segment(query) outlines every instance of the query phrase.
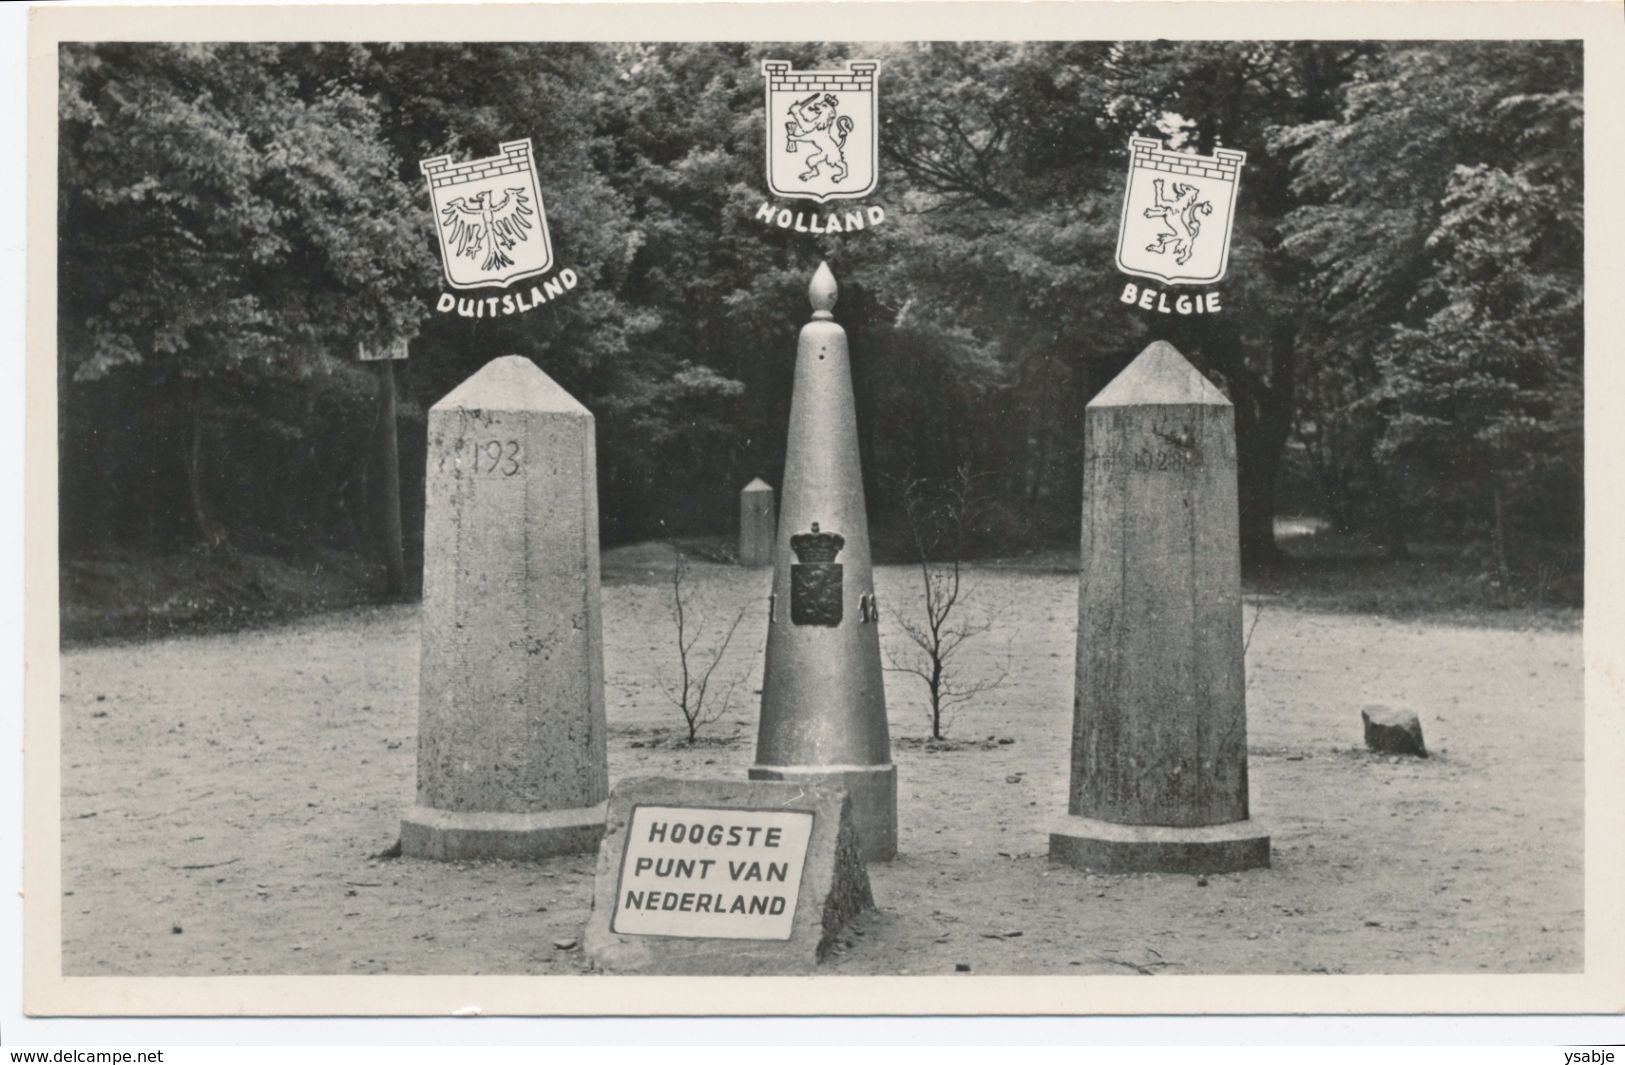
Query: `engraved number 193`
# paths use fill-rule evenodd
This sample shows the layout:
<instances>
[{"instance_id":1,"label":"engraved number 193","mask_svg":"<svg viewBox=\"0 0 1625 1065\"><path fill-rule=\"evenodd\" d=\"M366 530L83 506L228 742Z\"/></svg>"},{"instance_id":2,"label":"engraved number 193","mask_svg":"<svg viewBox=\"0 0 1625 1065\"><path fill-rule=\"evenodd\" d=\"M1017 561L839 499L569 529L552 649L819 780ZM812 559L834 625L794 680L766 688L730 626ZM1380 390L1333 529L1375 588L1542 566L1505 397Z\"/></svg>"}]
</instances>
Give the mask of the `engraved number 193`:
<instances>
[{"instance_id":1,"label":"engraved number 193","mask_svg":"<svg viewBox=\"0 0 1625 1065\"><path fill-rule=\"evenodd\" d=\"M503 476L513 476L521 471L519 442L515 439L501 440L468 440L473 449L473 471L477 474L499 474Z\"/></svg>"}]
</instances>

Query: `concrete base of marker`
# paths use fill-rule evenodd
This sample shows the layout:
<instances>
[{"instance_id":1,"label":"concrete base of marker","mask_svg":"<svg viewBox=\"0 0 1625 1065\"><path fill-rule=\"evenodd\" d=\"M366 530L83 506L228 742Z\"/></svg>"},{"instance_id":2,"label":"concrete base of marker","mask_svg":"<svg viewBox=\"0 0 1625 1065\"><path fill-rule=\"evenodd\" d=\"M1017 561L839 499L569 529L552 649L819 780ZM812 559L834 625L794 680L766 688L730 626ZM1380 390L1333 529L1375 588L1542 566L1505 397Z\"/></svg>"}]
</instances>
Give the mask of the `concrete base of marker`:
<instances>
[{"instance_id":1,"label":"concrete base of marker","mask_svg":"<svg viewBox=\"0 0 1625 1065\"><path fill-rule=\"evenodd\" d=\"M470 860L500 860L533 861L567 854L590 853L597 849L604 833L607 802L590 807L530 813L474 812L445 811L414 804L403 816L400 839L402 856L447 861Z\"/></svg>"},{"instance_id":2,"label":"concrete base of marker","mask_svg":"<svg viewBox=\"0 0 1625 1065\"><path fill-rule=\"evenodd\" d=\"M813 786L837 786L845 789L850 798L852 815L863 860L867 862L891 862L897 855L897 793L895 764L880 766L820 767L774 766L752 766L747 774L750 780L791 782Z\"/></svg>"},{"instance_id":3,"label":"concrete base of marker","mask_svg":"<svg viewBox=\"0 0 1625 1065\"><path fill-rule=\"evenodd\" d=\"M1139 873L1148 872L1217 874L1270 866L1270 838L1251 820L1212 826L1187 827L1127 825L1074 816L1068 818L1050 836L1050 860L1100 873Z\"/></svg>"}]
</instances>

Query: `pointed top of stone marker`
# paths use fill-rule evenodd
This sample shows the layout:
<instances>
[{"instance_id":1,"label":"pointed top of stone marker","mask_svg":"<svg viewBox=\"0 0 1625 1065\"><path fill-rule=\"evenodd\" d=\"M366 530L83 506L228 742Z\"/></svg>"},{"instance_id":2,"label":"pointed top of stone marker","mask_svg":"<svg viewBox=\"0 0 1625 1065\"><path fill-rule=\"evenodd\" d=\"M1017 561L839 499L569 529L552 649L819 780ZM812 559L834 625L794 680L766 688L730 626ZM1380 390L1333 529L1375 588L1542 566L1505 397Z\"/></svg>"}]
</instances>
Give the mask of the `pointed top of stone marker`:
<instances>
[{"instance_id":1,"label":"pointed top of stone marker","mask_svg":"<svg viewBox=\"0 0 1625 1065\"><path fill-rule=\"evenodd\" d=\"M1089 408L1109 406L1185 405L1231 406L1230 401L1170 343L1159 340L1151 343L1088 404Z\"/></svg>"},{"instance_id":2,"label":"pointed top of stone marker","mask_svg":"<svg viewBox=\"0 0 1625 1065\"><path fill-rule=\"evenodd\" d=\"M454 409L557 413L591 416L589 411L529 359L518 355L507 355L492 360L436 403L432 409L437 411Z\"/></svg>"},{"instance_id":3,"label":"pointed top of stone marker","mask_svg":"<svg viewBox=\"0 0 1625 1065\"><path fill-rule=\"evenodd\" d=\"M751 492L772 491L771 486L758 477L749 482L742 490L742 492Z\"/></svg>"},{"instance_id":4,"label":"pointed top of stone marker","mask_svg":"<svg viewBox=\"0 0 1625 1065\"><path fill-rule=\"evenodd\" d=\"M822 260L809 285L808 296L814 311L812 318L817 319L830 319L838 296L838 288L834 275Z\"/></svg>"}]
</instances>

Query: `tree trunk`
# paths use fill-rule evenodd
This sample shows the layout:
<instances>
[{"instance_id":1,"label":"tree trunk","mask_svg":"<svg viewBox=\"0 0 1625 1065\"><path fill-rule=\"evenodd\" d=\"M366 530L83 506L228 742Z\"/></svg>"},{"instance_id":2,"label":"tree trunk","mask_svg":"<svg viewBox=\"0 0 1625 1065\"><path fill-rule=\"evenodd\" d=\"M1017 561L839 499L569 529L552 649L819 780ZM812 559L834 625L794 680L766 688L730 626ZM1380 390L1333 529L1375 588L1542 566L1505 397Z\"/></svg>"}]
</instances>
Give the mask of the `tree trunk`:
<instances>
[{"instance_id":1,"label":"tree trunk","mask_svg":"<svg viewBox=\"0 0 1625 1065\"><path fill-rule=\"evenodd\" d=\"M386 595L394 599L405 593L405 574L402 533L400 476L397 426L398 414L393 361L385 360L378 363L377 424L382 483L382 546L386 576Z\"/></svg>"},{"instance_id":2,"label":"tree trunk","mask_svg":"<svg viewBox=\"0 0 1625 1065\"><path fill-rule=\"evenodd\" d=\"M1381 533L1383 550L1388 559L1393 560L1409 559L1407 516L1396 491L1385 489L1381 504Z\"/></svg>"},{"instance_id":3,"label":"tree trunk","mask_svg":"<svg viewBox=\"0 0 1625 1065\"><path fill-rule=\"evenodd\" d=\"M58 428L59 552L64 557L102 552L117 541L113 531L112 510L118 486L107 471L113 462L109 437L112 421L102 416L103 398L88 387L76 387L67 373L60 372L58 378L61 414Z\"/></svg>"},{"instance_id":4,"label":"tree trunk","mask_svg":"<svg viewBox=\"0 0 1625 1065\"><path fill-rule=\"evenodd\" d=\"M1265 442L1257 442L1243 453L1238 491L1240 510L1240 547L1243 566L1250 570L1270 567L1281 561L1281 553L1275 539L1274 521L1275 517L1276 464L1280 453L1278 448L1270 449Z\"/></svg>"},{"instance_id":5,"label":"tree trunk","mask_svg":"<svg viewBox=\"0 0 1625 1065\"><path fill-rule=\"evenodd\" d=\"M1493 528L1493 544L1496 563L1500 602L1503 608L1510 606L1510 585L1511 579L1507 553L1507 537L1504 504L1504 491L1500 480L1497 476L1492 482Z\"/></svg>"},{"instance_id":6,"label":"tree trunk","mask_svg":"<svg viewBox=\"0 0 1625 1065\"><path fill-rule=\"evenodd\" d=\"M1250 366L1238 322L1210 318L1190 325L1185 339L1203 352L1208 367L1223 373L1234 412L1237 459L1240 548L1243 567L1251 571L1279 563L1281 556L1274 534L1276 480L1281 456L1291 429L1295 396L1296 322L1284 317L1271 323L1268 364L1263 371Z\"/></svg>"},{"instance_id":7,"label":"tree trunk","mask_svg":"<svg viewBox=\"0 0 1625 1065\"><path fill-rule=\"evenodd\" d=\"M932 666L932 675L929 686L931 703L932 731L932 739L938 741L942 740L941 717L942 713L941 700L942 696L941 687L942 668L940 654L940 640L931 652Z\"/></svg>"},{"instance_id":8,"label":"tree trunk","mask_svg":"<svg viewBox=\"0 0 1625 1065\"><path fill-rule=\"evenodd\" d=\"M183 453L183 462L191 514L201 543L211 549L221 546L226 540L225 530L211 516L202 480L203 446L203 395L201 383L195 381L189 391L190 427Z\"/></svg>"},{"instance_id":9,"label":"tree trunk","mask_svg":"<svg viewBox=\"0 0 1625 1065\"><path fill-rule=\"evenodd\" d=\"M842 285L841 300L845 305L846 314L838 318L848 335L849 362L854 396L854 416L857 422L860 470L865 497L871 507L883 496L877 459L877 443L880 422L875 413L875 391L873 349L879 333L869 318L874 309L864 284L851 280Z\"/></svg>"},{"instance_id":10,"label":"tree trunk","mask_svg":"<svg viewBox=\"0 0 1625 1065\"><path fill-rule=\"evenodd\" d=\"M1273 566L1281 560L1274 529L1276 487L1280 460L1290 430L1291 400L1282 401L1278 390L1249 375L1245 391L1236 388L1235 403L1237 445L1240 548L1243 566L1249 569Z\"/></svg>"}]
</instances>

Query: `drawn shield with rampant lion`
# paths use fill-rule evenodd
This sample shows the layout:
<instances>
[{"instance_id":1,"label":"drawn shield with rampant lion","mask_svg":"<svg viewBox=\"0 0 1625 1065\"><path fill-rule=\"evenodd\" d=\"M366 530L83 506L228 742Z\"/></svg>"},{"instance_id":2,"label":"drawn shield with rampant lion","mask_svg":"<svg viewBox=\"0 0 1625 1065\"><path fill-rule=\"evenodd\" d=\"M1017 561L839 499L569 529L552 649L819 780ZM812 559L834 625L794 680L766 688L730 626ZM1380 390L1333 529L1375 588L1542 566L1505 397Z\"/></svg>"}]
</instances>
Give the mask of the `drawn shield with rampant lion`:
<instances>
[{"instance_id":1,"label":"drawn shield with rampant lion","mask_svg":"<svg viewBox=\"0 0 1625 1065\"><path fill-rule=\"evenodd\" d=\"M1126 273L1171 283L1206 284L1222 279L1226 271L1240 173L1246 153L1219 147L1211 157L1168 150L1152 138L1130 139L1130 167L1124 201L1116 259L1118 267Z\"/></svg>"},{"instance_id":2,"label":"drawn shield with rampant lion","mask_svg":"<svg viewBox=\"0 0 1625 1065\"><path fill-rule=\"evenodd\" d=\"M787 61L767 60L762 63L766 86L766 166L768 187L778 196L810 199L820 202L864 197L873 192L878 180L878 120L877 97L878 62L849 61L845 70L795 71Z\"/></svg>"},{"instance_id":3,"label":"drawn shield with rampant lion","mask_svg":"<svg viewBox=\"0 0 1625 1065\"><path fill-rule=\"evenodd\" d=\"M446 279L454 289L505 287L519 280L546 272L554 263L542 198L533 165L531 140L503 142L498 155L456 164L446 155L419 161L428 183Z\"/></svg>"}]
</instances>

